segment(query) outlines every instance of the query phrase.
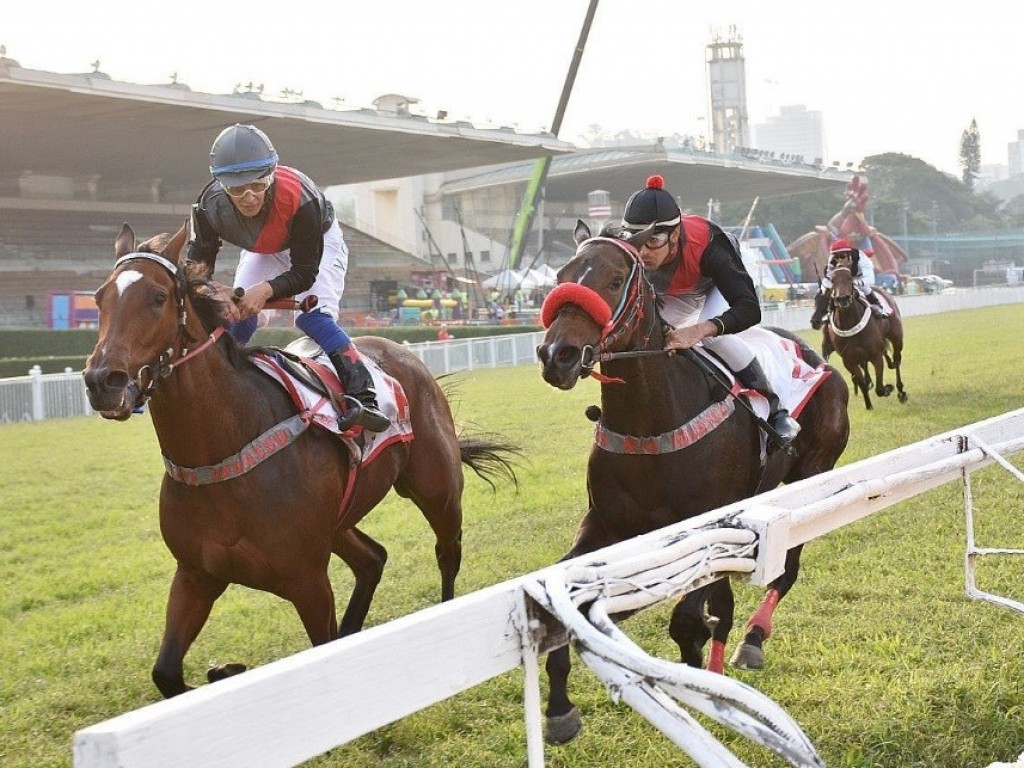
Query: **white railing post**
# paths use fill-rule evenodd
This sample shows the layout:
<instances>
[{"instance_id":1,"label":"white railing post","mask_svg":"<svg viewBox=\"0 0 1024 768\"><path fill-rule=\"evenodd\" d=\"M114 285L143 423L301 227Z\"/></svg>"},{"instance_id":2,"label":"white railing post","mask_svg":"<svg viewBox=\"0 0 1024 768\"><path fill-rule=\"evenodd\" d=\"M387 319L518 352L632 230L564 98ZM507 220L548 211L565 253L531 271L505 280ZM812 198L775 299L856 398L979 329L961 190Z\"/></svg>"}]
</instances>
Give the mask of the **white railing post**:
<instances>
[{"instance_id":1,"label":"white railing post","mask_svg":"<svg viewBox=\"0 0 1024 768\"><path fill-rule=\"evenodd\" d=\"M43 382L41 367L35 364L28 372L31 380L32 419L38 421L44 420L46 416L45 402Z\"/></svg>"}]
</instances>

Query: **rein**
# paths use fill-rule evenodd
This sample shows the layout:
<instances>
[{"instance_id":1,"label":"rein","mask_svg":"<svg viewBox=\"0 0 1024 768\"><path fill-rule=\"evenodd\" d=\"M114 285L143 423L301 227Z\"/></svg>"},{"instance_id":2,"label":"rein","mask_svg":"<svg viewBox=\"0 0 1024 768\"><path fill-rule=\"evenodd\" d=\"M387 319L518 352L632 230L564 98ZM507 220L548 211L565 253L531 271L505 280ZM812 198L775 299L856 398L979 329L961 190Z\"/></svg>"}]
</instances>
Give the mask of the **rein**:
<instances>
[{"instance_id":1,"label":"rein","mask_svg":"<svg viewBox=\"0 0 1024 768\"><path fill-rule=\"evenodd\" d=\"M174 346L170 346L159 355L155 361L140 368L127 387L135 393L134 399L137 406L143 406L153 394L160 380L167 378L176 368L212 346L225 332L223 327L218 327L196 348L189 350L187 345L191 338L186 331L187 315L185 304L187 285L183 269L178 265L162 256L150 253L136 252L124 255L115 261L114 271L130 261L143 260L153 262L164 268L174 279L177 296L178 324L178 344L177 354ZM148 374L148 383L143 384L144 374Z\"/></svg>"}]
</instances>

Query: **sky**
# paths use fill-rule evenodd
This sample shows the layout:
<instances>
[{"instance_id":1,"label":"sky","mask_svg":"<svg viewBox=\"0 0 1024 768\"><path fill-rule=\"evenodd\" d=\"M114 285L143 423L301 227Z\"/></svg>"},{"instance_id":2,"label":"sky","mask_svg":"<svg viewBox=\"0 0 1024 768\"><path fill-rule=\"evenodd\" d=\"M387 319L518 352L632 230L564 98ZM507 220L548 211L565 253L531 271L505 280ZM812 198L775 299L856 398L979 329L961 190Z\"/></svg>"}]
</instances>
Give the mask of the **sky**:
<instances>
[{"instance_id":1,"label":"sky","mask_svg":"<svg viewBox=\"0 0 1024 768\"><path fill-rule=\"evenodd\" d=\"M1024 6L1017 0L981 0L955 4L881 0L841 3L828 0L719 0L697 3L686 0L600 0L558 138L579 144L595 124L608 136L627 129L639 135L708 134L705 50L714 35L727 39L733 29L744 44L749 119L755 125L789 104L823 112L827 161L858 163L872 153L902 152L958 176L960 137L974 119L980 131L982 164L1007 164L1007 147L1024 127ZM299 0L274 4L181 0L171 3L112 0L89 4L58 0L15 0L4 5L0 44L25 68L67 73L91 71L94 60L113 79L139 83L168 83L172 74L198 92L228 93L239 83L263 84L265 95L295 90L327 107L361 108L387 92L419 99L413 111L433 117L438 111L482 125L508 125L529 133L550 129L590 0L334 0L330 3Z\"/></svg>"}]
</instances>

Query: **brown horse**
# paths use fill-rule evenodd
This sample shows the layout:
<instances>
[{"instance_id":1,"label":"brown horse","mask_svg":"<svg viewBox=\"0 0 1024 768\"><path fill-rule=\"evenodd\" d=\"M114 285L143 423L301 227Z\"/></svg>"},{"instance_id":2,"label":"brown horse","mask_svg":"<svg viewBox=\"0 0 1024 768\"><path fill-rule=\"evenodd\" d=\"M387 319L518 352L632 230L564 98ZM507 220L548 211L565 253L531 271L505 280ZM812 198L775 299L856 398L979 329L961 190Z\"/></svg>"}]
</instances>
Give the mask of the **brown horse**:
<instances>
[{"instance_id":1,"label":"brown horse","mask_svg":"<svg viewBox=\"0 0 1024 768\"><path fill-rule=\"evenodd\" d=\"M516 482L510 457L519 451L503 442L458 436L447 398L425 365L400 345L374 336L357 339L359 349L401 384L407 396L415 440L391 442L369 463L355 469L345 444L333 433L301 427L300 414L286 390L258 369L248 351L223 332L220 301L214 298L208 280L178 260L186 234L156 237L136 249L134 233L126 223L115 244L116 268L95 295L100 311L99 339L84 372L91 405L106 418L124 420L146 399L168 472L163 478L159 506L162 537L178 563L168 598L164 638L153 671L154 682L166 698L190 689L183 677L183 660L218 598L232 582L272 593L292 602L314 646L361 630L386 560L386 549L355 526L392 489L417 504L436 536L435 555L441 574L441 600L452 599L462 553L462 463L491 483L500 476ZM209 469L239 456L254 460L248 470L225 479L192 485L172 478L171 467ZM333 552L354 571L354 589L339 626L328 566ZM243 671L243 664L230 664L208 671L210 681ZM276 441L291 423L293 442Z\"/></svg>"},{"instance_id":2,"label":"brown horse","mask_svg":"<svg viewBox=\"0 0 1024 768\"><path fill-rule=\"evenodd\" d=\"M696 360L693 354L664 354L664 330L657 311L655 295L636 252L654 230L650 228L625 240L603 235L593 239L581 221L576 230L577 255L558 272L558 284L545 302L543 318L548 330L538 350L544 381L561 389L571 389L581 377L593 374L594 361L601 360L601 403L598 429L587 470L589 506L566 558L578 556L771 489L781 482L792 482L832 469L849 438L848 387L834 368L809 399L798 418L802 428L793 445L796 456L776 449L761 462L759 424ZM669 630L685 663L701 667L705 642L713 639L707 669L723 671L725 643L733 623L733 597L729 580L724 578L685 596L673 609ZM799 546L787 553L785 573L773 582L747 626L747 635L730 662L736 667L754 669L763 666L763 643L770 633L774 608L798 578ZM555 744L567 741L577 734L581 719L566 690L570 666L568 647L550 652L546 666L550 681L546 738ZM799 345L803 357L813 366L825 364L815 352L791 335L783 334ZM628 442L647 449L626 450ZM705 621L705 607L715 621Z\"/></svg>"},{"instance_id":3,"label":"brown horse","mask_svg":"<svg viewBox=\"0 0 1024 768\"><path fill-rule=\"evenodd\" d=\"M825 327L823 348L832 347L841 357L852 378L855 393L860 390L867 410L873 409L870 394L872 379L868 365L874 366L875 375L874 386L877 397L887 397L893 392L893 384L885 384L883 362L894 371L899 402L905 403L908 398L901 375L903 340L903 327L899 309L888 293L875 289L892 310L887 318L875 314L857 291L850 268L836 267L831 275L833 284L829 296L830 320Z\"/></svg>"}]
</instances>

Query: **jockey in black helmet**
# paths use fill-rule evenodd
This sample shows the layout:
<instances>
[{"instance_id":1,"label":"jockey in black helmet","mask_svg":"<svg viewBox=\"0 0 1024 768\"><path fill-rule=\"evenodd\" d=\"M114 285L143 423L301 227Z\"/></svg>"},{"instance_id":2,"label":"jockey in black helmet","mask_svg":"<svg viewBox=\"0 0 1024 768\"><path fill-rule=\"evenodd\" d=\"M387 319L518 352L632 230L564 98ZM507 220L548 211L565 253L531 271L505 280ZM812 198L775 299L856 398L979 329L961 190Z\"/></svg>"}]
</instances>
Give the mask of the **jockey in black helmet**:
<instances>
[{"instance_id":1,"label":"jockey in black helmet","mask_svg":"<svg viewBox=\"0 0 1024 768\"><path fill-rule=\"evenodd\" d=\"M664 188L664 178L655 174L649 178L644 188L634 193L626 203L622 224L625 231L638 232L654 224L656 233L640 248L640 256L659 298L662 318L671 328L666 337L666 348L686 349L699 343L713 352L728 365L742 385L762 393L769 402L769 423L785 443L792 442L801 427L781 405L752 349L735 334L761 322L760 306L753 283L742 262L737 241L716 224L703 217L683 214L675 200Z\"/></svg>"}]
</instances>

